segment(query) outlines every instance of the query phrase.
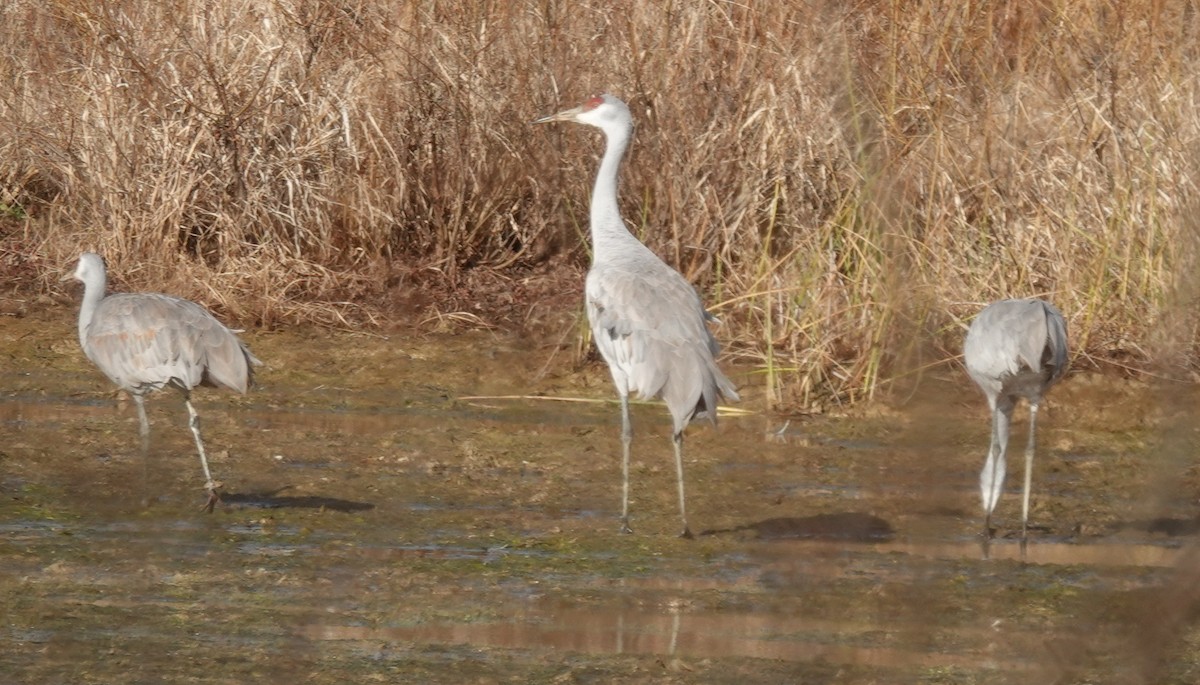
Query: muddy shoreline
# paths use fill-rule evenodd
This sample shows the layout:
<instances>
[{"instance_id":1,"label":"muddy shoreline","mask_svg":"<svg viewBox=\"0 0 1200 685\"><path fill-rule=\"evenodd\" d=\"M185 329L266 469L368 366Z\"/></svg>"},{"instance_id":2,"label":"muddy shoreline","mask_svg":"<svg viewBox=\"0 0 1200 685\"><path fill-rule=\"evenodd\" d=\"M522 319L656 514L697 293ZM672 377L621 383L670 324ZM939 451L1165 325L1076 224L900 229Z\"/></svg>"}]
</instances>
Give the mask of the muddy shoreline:
<instances>
[{"instance_id":1,"label":"muddy shoreline","mask_svg":"<svg viewBox=\"0 0 1200 685\"><path fill-rule=\"evenodd\" d=\"M1106 377L1075 375L1056 388L1041 419L1031 519L1035 526L1027 563L1016 557L1020 483L1013 471L996 516L1001 535L988 562L979 557L977 475L987 443L987 409L965 378L931 377L905 399L813 418L766 415L753 369L732 369L746 401L715 430L696 425L688 434L689 507L697 540L678 540L668 422L660 405L636 406L632 491L633 535L619 536L619 423L604 369L517 337L480 331L385 337L302 328L244 334L266 366L248 396L199 390L195 395L225 500L213 515L203 515L202 480L180 401L168 393L150 399L151 455L138 455L136 417L77 349L72 308L4 320L0 333L0 602L6 609L0 670L16 682L418 682L886 682L890 683L1129 682L1192 683L1200 673L1200 636L1186 608L1197 531L1196 392Z\"/></svg>"}]
</instances>

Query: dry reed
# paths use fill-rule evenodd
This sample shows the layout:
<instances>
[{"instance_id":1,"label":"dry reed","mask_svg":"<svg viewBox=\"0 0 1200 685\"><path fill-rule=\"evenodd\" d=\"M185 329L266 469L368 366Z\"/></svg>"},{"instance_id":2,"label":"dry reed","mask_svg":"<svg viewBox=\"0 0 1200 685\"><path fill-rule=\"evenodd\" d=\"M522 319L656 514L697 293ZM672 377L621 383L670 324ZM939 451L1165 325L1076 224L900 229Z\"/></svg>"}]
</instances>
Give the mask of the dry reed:
<instances>
[{"instance_id":1,"label":"dry reed","mask_svg":"<svg viewBox=\"0 0 1200 685\"><path fill-rule=\"evenodd\" d=\"M319 0L9 0L0 12L0 209L7 216L0 251L32 265L43 289L82 248L104 252L130 287L167 290L200 299L241 320L351 324L385 317L386 292L433 281L460 292L472 272L524 273L558 262L571 280L586 266L586 200L600 141L579 131L532 129L528 121L605 88L628 99L640 126L623 181L624 212L636 233L702 289L720 317L729 353L763 370L771 402L797 407L869 397L888 380L956 355L964 321L986 302L1003 296L1047 296L1067 313L1079 362L1143 369L1169 357L1171 375L1197 366L1193 224L1185 218L1196 194L1198 19L1188 3L1084 0L789 2L608 3ZM488 323L486 308L450 318Z\"/></svg>"}]
</instances>

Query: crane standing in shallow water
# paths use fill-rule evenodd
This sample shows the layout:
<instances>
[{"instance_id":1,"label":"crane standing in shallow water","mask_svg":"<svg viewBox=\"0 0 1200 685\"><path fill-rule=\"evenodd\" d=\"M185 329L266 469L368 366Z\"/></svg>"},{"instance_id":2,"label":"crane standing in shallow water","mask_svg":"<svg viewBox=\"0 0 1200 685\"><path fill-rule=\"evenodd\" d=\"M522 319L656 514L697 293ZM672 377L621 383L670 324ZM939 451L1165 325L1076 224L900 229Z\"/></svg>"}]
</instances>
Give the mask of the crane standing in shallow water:
<instances>
[{"instance_id":1,"label":"crane standing in shallow water","mask_svg":"<svg viewBox=\"0 0 1200 685\"><path fill-rule=\"evenodd\" d=\"M199 417L190 401L190 389L200 385L223 387L242 393L246 392L253 376L252 365L262 364L235 335L202 307L190 301L161 294L137 293L105 295L107 279L104 259L93 253L83 253L75 271L68 277L83 282L84 290L78 325L80 343L87 357L111 380L134 398L138 413L143 453L148 448L149 426L144 407L143 395L166 386L174 387L182 392L189 415L189 426L193 434L206 480L206 490L210 494L204 510L211 512L219 498L217 491L220 486L211 476L199 428Z\"/></svg>"},{"instance_id":2,"label":"crane standing in shallow water","mask_svg":"<svg viewBox=\"0 0 1200 685\"><path fill-rule=\"evenodd\" d=\"M1066 325L1062 313L1051 304L1037 299L1009 299L995 302L983 309L971 324L964 345L965 365L970 376L986 395L992 414L991 446L979 480L985 517L984 532L985 543L992 535L990 518L1001 494L1006 470L1006 452L1012 414L1017 400L1024 396L1029 402L1029 435L1026 451L1022 514L1022 548L1026 540L1037 413L1042 396L1066 373L1068 352Z\"/></svg>"},{"instance_id":3,"label":"crane standing in shallow water","mask_svg":"<svg viewBox=\"0 0 1200 685\"><path fill-rule=\"evenodd\" d=\"M625 103L610 94L595 95L581 106L538 119L535 123L569 121L599 127L606 137L606 148L594 183L589 220L594 257L585 284L586 309L594 340L608 366L620 398L622 422L622 532L629 533L629 461L632 436L628 402L629 393L637 392L641 398L660 397L665 400L674 421L673 440L683 538L692 537L686 514L683 472L682 447L684 429L694 419L706 418L715 424L719 398L739 400L735 387L717 367L714 357L720 349L705 323L713 318L704 308L693 286L630 233L619 214L617 191L619 166L632 134L633 119Z\"/></svg>"}]
</instances>

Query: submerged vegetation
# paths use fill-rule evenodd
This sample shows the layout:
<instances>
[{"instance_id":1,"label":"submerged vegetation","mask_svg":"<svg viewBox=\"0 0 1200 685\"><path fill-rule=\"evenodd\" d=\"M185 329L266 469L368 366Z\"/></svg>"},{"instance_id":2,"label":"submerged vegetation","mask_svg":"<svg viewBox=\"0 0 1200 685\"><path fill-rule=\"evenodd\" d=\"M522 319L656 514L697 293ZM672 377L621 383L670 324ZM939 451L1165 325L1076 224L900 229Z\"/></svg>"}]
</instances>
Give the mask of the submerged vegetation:
<instances>
[{"instance_id":1,"label":"submerged vegetation","mask_svg":"<svg viewBox=\"0 0 1200 685\"><path fill-rule=\"evenodd\" d=\"M727 352L765 372L770 401L792 406L866 397L892 380L957 354L964 321L988 301L1006 296L1046 296L1066 313L1078 362L1179 375L1197 367L1194 270L1196 229L1190 219L1200 127L1197 88L1200 18L1187 2L938 2L625 3L424 1L218 0L201 5L177 0L10 0L0 10L0 184L0 269L34 290L51 291L66 265L84 248L102 252L128 288L164 290L203 301L235 319L260 322L376 323L406 315L472 324L529 323L532 301L577 289L587 262L587 196L600 141L531 127L529 121L606 88L628 100L640 126L623 177L623 210L634 231L693 282L722 321Z\"/></svg>"}]
</instances>

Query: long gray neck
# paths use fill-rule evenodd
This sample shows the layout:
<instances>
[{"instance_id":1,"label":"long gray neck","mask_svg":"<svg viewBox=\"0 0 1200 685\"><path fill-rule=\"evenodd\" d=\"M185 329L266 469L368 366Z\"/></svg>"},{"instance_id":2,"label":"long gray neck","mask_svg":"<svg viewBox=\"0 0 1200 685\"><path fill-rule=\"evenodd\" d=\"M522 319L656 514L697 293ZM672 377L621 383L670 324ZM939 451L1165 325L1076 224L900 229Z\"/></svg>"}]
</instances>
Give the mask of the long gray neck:
<instances>
[{"instance_id":1,"label":"long gray neck","mask_svg":"<svg viewBox=\"0 0 1200 685\"><path fill-rule=\"evenodd\" d=\"M591 200L590 223L593 246L593 262L602 259L618 250L621 244L636 240L628 230L621 218L618 203L618 176L622 159L631 137L632 129L631 125L617 125L603 128L606 136L606 149L596 177Z\"/></svg>"},{"instance_id":2,"label":"long gray neck","mask_svg":"<svg viewBox=\"0 0 1200 685\"><path fill-rule=\"evenodd\" d=\"M87 279L84 283L84 292L79 317L78 330L81 347L86 348L86 333L100 301L104 298L106 291L106 274L93 272L86 275Z\"/></svg>"}]
</instances>

